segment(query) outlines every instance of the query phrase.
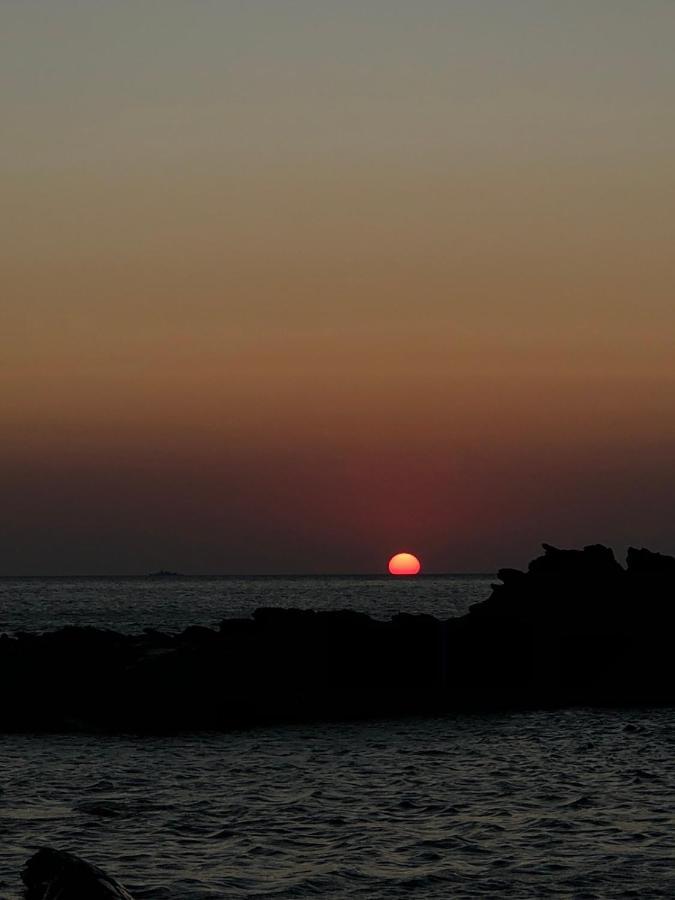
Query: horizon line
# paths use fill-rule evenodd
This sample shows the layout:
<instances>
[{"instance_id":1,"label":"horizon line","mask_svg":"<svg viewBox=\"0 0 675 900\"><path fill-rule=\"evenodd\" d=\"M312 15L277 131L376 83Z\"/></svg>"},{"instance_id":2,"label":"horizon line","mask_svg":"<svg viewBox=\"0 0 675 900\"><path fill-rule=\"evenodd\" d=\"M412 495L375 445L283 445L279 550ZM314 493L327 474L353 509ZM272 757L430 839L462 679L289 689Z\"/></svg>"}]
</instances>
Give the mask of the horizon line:
<instances>
[{"instance_id":1,"label":"horizon line","mask_svg":"<svg viewBox=\"0 0 675 900\"><path fill-rule=\"evenodd\" d=\"M389 580L410 579L429 577L496 577L496 571L478 572L474 571L420 572L415 575L393 575L387 571L375 572L279 572L267 573L245 572L223 573L190 573L182 572L173 574L141 573L37 573L30 574L22 573L0 574L0 579L45 578L129 578L150 579L158 581L182 578L298 578L385 578Z\"/></svg>"}]
</instances>

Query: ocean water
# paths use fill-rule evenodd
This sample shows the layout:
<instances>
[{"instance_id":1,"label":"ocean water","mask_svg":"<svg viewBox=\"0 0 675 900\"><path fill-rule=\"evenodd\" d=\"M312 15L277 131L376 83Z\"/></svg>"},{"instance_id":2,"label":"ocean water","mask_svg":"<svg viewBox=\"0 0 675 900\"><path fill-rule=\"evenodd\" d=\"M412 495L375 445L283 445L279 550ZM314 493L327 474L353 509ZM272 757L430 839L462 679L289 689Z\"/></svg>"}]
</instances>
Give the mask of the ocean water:
<instances>
[{"instance_id":1,"label":"ocean water","mask_svg":"<svg viewBox=\"0 0 675 900\"><path fill-rule=\"evenodd\" d=\"M573 709L250 729L225 734L203 733L163 737L83 735L0 735L0 899L20 898L20 866L41 845L77 852L121 880L138 900L204 900L208 898L428 898L501 897L654 898L675 896L675 711L666 709L630 710ZM131 632L147 627L176 631L192 623L214 625L224 617L247 615L261 605L359 609L384 619L400 611L456 615L489 594L489 576L451 576L396 580L387 578L111 579L3 579L0 583L0 631L43 630L66 624L91 624Z\"/></svg>"},{"instance_id":2,"label":"ocean water","mask_svg":"<svg viewBox=\"0 0 675 900\"><path fill-rule=\"evenodd\" d=\"M223 618L249 616L260 606L296 607L323 610L352 608L383 620L401 612L427 613L443 618L464 614L470 605L488 597L493 575L448 575L405 578L386 576L207 577L153 578L144 577L112 578L90 577L0 578L0 632L48 630L67 625L87 624L132 633L148 628L179 631L192 624L216 626Z\"/></svg>"},{"instance_id":3,"label":"ocean water","mask_svg":"<svg viewBox=\"0 0 675 900\"><path fill-rule=\"evenodd\" d=\"M670 710L613 711L573 710L261 729L224 735L198 734L166 738L79 736L6 736L0 740L0 897L18 898L20 866L36 847L46 844L79 852L120 879L137 899L203 900L207 898L437 898L504 897L651 898L675 896L675 718Z\"/></svg>"}]
</instances>

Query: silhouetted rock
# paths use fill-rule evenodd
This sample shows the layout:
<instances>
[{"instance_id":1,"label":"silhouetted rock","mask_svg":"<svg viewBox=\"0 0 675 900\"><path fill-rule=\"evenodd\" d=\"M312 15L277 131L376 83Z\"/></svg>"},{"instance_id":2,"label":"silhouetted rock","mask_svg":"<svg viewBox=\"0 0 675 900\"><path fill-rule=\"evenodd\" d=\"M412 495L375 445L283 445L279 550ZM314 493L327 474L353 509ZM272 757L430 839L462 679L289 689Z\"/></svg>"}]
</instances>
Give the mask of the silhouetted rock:
<instances>
[{"instance_id":1,"label":"silhouetted rock","mask_svg":"<svg viewBox=\"0 0 675 900\"><path fill-rule=\"evenodd\" d=\"M525 577L525 573L520 570L509 568L503 568L498 571L498 578L505 583L517 581Z\"/></svg>"},{"instance_id":2,"label":"silhouetted rock","mask_svg":"<svg viewBox=\"0 0 675 900\"><path fill-rule=\"evenodd\" d=\"M630 547L627 552L627 569L629 573L641 575L669 575L675 578L675 559L674 557L655 552L650 551L644 548L638 549Z\"/></svg>"},{"instance_id":3,"label":"silhouetted rock","mask_svg":"<svg viewBox=\"0 0 675 900\"><path fill-rule=\"evenodd\" d=\"M204 626L194 625L188 627L180 634L175 638L175 643L181 646L195 647L195 648L212 646L218 639L218 634L210 628Z\"/></svg>"},{"instance_id":4,"label":"silhouetted rock","mask_svg":"<svg viewBox=\"0 0 675 900\"><path fill-rule=\"evenodd\" d=\"M22 872L22 879L26 887L24 894L25 900L134 900L127 890L99 868L70 853L49 848L42 848L28 860Z\"/></svg>"},{"instance_id":5,"label":"silhouetted rock","mask_svg":"<svg viewBox=\"0 0 675 900\"><path fill-rule=\"evenodd\" d=\"M545 554L530 562L527 571L531 574L570 578L602 578L614 576L622 572L621 567L615 558L612 550L602 545L589 545L580 550L562 550L548 544L542 544Z\"/></svg>"},{"instance_id":6,"label":"silhouetted rock","mask_svg":"<svg viewBox=\"0 0 675 900\"><path fill-rule=\"evenodd\" d=\"M223 620L218 630L193 625L176 636L150 630L135 636L84 627L71 627L47 634L22 634L0 640L0 679L13 688L4 695L0 716L1 730L66 730L89 729L152 731L237 727L266 722L443 712L448 710L574 704L675 703L675 681L671 645L675 622L675 559L645 550L629 550L627 570L619 565L610 549L596 544L580 550L562 550L544 544L544 553L524 571L503 568L490 596L459 618L442 621L426 615L400 614L383 623L359 612L261 608L249 619Z\"/></svg>"}]
</instances>

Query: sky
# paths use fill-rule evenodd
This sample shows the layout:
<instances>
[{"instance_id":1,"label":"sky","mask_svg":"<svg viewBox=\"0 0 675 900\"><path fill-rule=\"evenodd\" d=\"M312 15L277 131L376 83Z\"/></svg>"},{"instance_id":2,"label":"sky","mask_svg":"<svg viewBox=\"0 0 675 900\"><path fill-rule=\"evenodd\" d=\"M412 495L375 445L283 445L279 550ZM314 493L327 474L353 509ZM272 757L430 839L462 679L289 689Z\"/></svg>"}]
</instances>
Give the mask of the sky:
<instances>
[{"instance_id":1,"label":"sky","mask_svg":"<svg viewBox=\"0 0 675 900\"><path fill-rule=\"evenodd\" d=\"M305 0L9 0L0 6L0 202L0 574L142 573L164 567L195 573L378 572L398 549L416 552L427 572L490 571L527 562L545 541L563 546L636 544L675 554L675 254L671 251L675 220L675 4L667 0Z\"/></svg>"}]
</instances>

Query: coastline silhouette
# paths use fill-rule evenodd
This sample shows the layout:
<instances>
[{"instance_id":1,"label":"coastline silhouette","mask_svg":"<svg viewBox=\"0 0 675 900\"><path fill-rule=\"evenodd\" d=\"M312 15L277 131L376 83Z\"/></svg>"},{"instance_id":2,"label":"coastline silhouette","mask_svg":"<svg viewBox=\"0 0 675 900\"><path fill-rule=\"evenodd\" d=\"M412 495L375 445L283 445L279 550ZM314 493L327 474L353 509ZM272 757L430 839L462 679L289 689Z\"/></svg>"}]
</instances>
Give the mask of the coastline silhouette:
<instances>
[{"instance_id":1,"label":"coastline silhouette","mask_svg":"<svg viewBox=\"0 0 675 900\"><path fill-rule=\"evenodd\" d=\"M461 710L588 705L663 704L675 701L675 678L670 667L670 645L675 609L670 597L675 586L675 558L632 547L622 568L609 548L594 544L579 550L561 550L544 543L544 554L531 562L526 572L502 568L490 596L460 617L443 621L428 615L398 614L386 623L352 610L318 612L296 609L260 608L249 619L225 619L218 630L195 625L174 636L150 628L135 636L84 626L40 634L21 633L0 638L0 666L6 683L15 686L7 698L2 720L4 731L81 730L167 731L204 728L219 730L260 723L441 713Z\"/></svg>"}]
</instances>

